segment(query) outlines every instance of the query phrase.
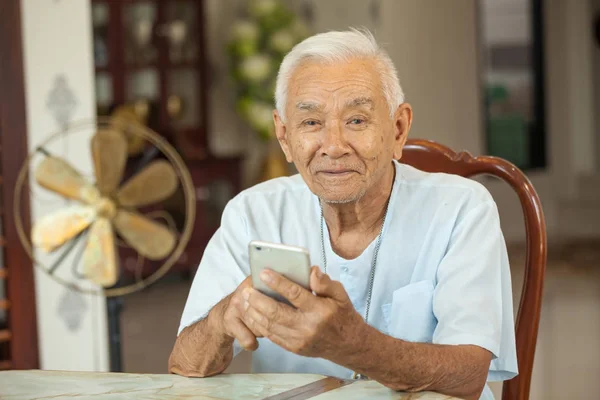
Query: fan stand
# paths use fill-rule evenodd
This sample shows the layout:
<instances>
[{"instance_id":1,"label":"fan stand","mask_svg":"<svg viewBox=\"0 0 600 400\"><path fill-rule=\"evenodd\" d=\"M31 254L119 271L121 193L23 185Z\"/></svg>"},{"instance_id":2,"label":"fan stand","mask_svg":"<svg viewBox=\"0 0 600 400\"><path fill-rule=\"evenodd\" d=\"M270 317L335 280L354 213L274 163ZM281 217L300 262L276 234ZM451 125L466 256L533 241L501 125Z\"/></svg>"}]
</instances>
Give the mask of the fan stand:
<instances>
[{"instance_id":1,"label":"fan stand","mask_svg":"<svg viewBox=\"0 0 600 400\"><path fill-rule=\"evenodd\" d=\"M110 372L122 372L122 352L121 329L120 317L123 306L123 301L122 297L108 297L106 300L107 307L109 352Z\"/></svg>"},{"instance_id":2,"label":"fan stand","mask_svg":"<svg viewBox=\"0 0 600 400\"><path fill-rule=\"evenodd\" d=\"M107 297L106 301L107 309L108 334L109 348L109 352L110 372L122 372L122 355L121 320L120 318L123 307L123 301L122 296L116 296L114 297ZM156 147L152 146L144 152L141 158L132 169L132 176L140 171L157 157L160 153Z\"/></svg>"},{"instance_id":3,"label":"fan stand","mask_svg":"<svg viewBox=\"0 0 600 400\"><path fill-rule=\"evenodd\" d=\"M109 356L110 368L110 372L122 372L122 355L120 325L120 315L123 305L122 296L106 297L108 332ZM66 249L50 268L50 272L56 270L63 260L75 249L75 245L85 231L76 237L67 245Z\"/></svg>"},{"instance_id":4,"label":"fan stand","mask_svg":"<svg viewBox=\"0 0 600 400\"><path fill-rule=\"evenodd\" d=\"M108 332L109 355L110 367L110 372L122 372L122 354L121 343L120 316L123 306L122 296L106 297ZM72 244L59 258L51 268L50 271L55 270L66 256L74 249L77 238L71 242Z\"/></svg>"}]
</instances>

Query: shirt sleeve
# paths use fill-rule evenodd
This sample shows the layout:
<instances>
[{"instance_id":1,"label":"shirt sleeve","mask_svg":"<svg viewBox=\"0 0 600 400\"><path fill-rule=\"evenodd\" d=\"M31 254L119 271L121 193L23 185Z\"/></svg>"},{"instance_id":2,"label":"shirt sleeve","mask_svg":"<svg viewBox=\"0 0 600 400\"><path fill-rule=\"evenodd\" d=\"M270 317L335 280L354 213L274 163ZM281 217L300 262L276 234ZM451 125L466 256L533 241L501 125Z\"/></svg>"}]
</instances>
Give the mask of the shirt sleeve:
<instances>
[{"instance_id":1,"label":"shirt sleeve","mask_svg":"<svg viewBox=\"0 0 600 400\"><path fill-rule=\"evenodd\" d=\"M450 239L447 250L438 268L436 286L433 298L433 312L438 321L433 338L433 343L453 345L476 345L488 350L493 354L488 380L504 380L517 376L517 367L513 315L512 292L509 264L505 242L502 233L497 208L492 199L477 205L458 219Z\"/></svg>"},{"instance_id":2,"label":"shirt sleeve","mask_svg":"<svg viewBox=\"0 0 600 400\"><path fill-rule=\"evenodd\" d=\"M178 334L186 327L206 317L209 311L220 301L234 291L249 274L249 269L247 249L248 243L248 231L243 212L234 199L228 203L223 213L221 225L208 244L194 278L181 319Z\"/></svg>"}]
</instances>

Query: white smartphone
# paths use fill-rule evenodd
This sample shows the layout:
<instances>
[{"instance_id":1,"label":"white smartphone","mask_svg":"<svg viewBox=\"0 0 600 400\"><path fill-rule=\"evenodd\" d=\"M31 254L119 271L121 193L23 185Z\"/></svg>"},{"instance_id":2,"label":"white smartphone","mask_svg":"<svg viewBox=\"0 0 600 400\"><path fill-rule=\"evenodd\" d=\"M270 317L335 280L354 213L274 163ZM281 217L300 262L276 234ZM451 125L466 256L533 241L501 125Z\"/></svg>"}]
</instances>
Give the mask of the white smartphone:
<instances>
[{"instance_id":1,"label":"white smartphone","mask_svg":"<svg viewBox=\"0 0 600 400\"><path fill-rule=\"evenodd\" d=\"M251 241L249 244L249 256L253 287L266 295L267 295L279 301L289 304L289 302L282 296L268 287L260 278L260 273L265 269L270 269L278 273L308 290L310 290L310 274L311 268L309 252L305 248L281 244L258 241Z\"/></svg>"}]
</instances>

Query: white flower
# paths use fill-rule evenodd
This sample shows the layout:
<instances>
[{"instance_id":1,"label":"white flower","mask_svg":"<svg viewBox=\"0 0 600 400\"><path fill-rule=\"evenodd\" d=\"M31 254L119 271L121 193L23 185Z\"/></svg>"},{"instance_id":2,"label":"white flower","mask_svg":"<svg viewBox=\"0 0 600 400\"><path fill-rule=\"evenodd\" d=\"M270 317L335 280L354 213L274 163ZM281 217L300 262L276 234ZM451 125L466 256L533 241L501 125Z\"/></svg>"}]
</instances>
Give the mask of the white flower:
<instances>
[{"instance_id":1,"label":"white flower","mask_svg":"<svg viewBox=\"0 0 600 400\"><path fill-rule=\"evenodd\" d=\"M270 14L276 9L277 5L277 0L252 0L250 6L250 13L255 17L260 18Z\"/></svg>"},{"instance_id":2,"label":"white flower","mask_svg":"<svg viewBox=\"0 0 600 400\"><path fill-rule=\"evenodd\" d=\"M240 68L240 72L241 76L251 82L260 82L267 78L271 71L272 60L268 56L259 54L258 55L254 55L247 58L241 63Z\"/></svg>"},{"instance_id":3,"label":"white flower","mask_svg":"<svg viewBox=\"0 0 600 400\"><path fill-rule=\"evenodd\" d=\"M273 107L267 103L261 102L253 102L249 105L248 114L248 119L253 129L260 131L269 131L273 123L273 116L272 118Z\"/></svg>"},{"instance_id":4,"label":"white flower","mask_svg":"<svg viewBox=\"0 0 600 400\"><path fill-rule=\"evenodd\" d=\"M282 53L286 53L290 51L294 45L294 38L292 33L288 30L281 30L276 32L270 37L269 44L272 49L278 52Z\"/></svg>"},{"instance_id":5,"label":"white flower","mask_svg":"<svg viewBox=\"0 0 600 400\"><path fill-rule=\"evenodd\" d=\"M237 40L250 41L254 42L258 40L259 32L259 28L256 23L250 21L242 20L244 21L239 21L234 24L232 30L232 39Z\"/></svg>"}]
</instances>

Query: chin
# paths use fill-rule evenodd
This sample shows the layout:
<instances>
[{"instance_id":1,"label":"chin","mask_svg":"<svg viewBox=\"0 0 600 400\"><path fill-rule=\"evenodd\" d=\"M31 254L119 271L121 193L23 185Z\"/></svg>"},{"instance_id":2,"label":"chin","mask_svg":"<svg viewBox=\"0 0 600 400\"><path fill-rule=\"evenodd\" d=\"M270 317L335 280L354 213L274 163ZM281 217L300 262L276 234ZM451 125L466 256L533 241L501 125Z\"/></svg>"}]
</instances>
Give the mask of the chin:
<instances>
[{"instance_id":1,"label":"chin","mask_svg":"<svg viewBox=\"0 0 600 400\"><path fill-rule=\"evenodd\" d=\"M306 176L301 172L305 181L308 185L312 192L324 202L331 204L343 204L356 202L363 197L367 189L364 181L352 175L348 177L340 178L332 178L326 179L319 175L310 175Z\"/></svg>"},{"instance_id":2,"label":"chin","mask_svg":"<svg viewBox=\"0 0 600 400\"><path fill-rule=\"evenodd\" d=\"M342 204L353 203L358 201L364 196L364 192L340 193L334 193L328 192L330 193L322 193L317 196L324 202L330 204Z\"/></svg>"}]
</instances>

